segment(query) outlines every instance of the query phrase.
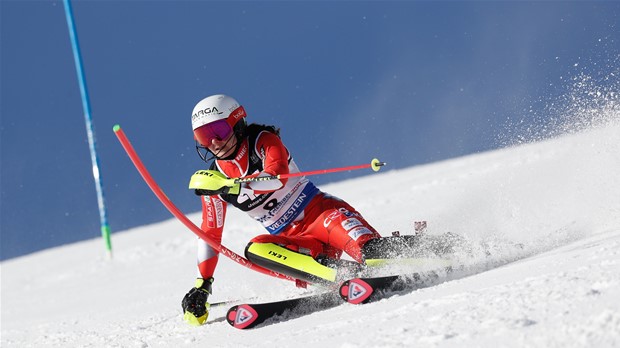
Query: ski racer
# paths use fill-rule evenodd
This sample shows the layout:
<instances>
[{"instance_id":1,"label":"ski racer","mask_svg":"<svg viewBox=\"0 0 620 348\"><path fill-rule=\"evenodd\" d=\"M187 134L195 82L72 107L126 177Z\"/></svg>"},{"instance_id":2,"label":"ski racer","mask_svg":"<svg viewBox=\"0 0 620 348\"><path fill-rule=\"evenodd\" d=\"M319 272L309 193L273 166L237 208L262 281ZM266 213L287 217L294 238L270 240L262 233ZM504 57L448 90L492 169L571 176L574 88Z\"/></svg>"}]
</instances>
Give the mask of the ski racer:
<instances>
[{"instance_id":1,"label":"ski racer","mask_svg":"<svg viewBox=\"0 0 620 348\"><path fill-rule=\"evenodd\" d=\"M220 186L221 179L246 177L251 175L260 177L300 172L291 154L280 138L278 129L273 126L246 123L246 110L231 96L221 95L211 95L197 103L192 112L192 126L199 155L206 162L213 160L209 169L196 172L190 180L190 187L202 199L202 221L201 228L215 243L221 243L224 223L228 206L233 206L243 211L262 224L268 233L253 238L246 247L245 256L252 262L266 268L309 282L335 282L336 270L327 263L339 260L343 252L362 265L366 259L385 257L380 255L383 248L381 236L354 208L344 201L321 191L305 176ZM208 297L211 293L214 273L218 262L218 252L201 239L198 239L198 275L195 285L182 300L185 321L194 325L201 325L208 319Z\"/></svg>"}]
</instances>

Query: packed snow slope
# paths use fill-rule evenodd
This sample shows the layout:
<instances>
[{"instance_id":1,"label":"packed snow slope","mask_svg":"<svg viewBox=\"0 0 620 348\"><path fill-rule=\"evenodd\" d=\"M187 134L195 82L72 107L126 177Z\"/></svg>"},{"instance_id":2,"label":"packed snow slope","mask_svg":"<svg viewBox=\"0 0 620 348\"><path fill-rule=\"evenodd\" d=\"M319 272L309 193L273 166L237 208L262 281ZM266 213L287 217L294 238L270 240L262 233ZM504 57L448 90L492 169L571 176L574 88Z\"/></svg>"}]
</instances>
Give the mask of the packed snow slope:
<instances>
[{"instance_id":1,"label":"packed snow slope","mask_svg":"<svg viewBox=\"0 0 620 348\"><path fill-rule=\"evenodd\" d=\"M465 266L467 271L446 276L435 286L399 294L362 307L347 304L243 332L230 327L223 318L227 307L213 308L207 326L193 327L183 323L180 302L195 280L195 237L175 219L114 234L114 259L106 261L101 240L81 242L2 262L2 347L291 347L410 347L414 346L491 347L608 347L620 345L620 136L619 122L608 122L585 131L548 140L403 170L391 170L321 188L345 199L360 210L385 236L395 230L411 234L415 220L427 220L429 235L451 231L465 236L474 250L453 257ZM222 258L217 272L212 301L250 298L266 301L285 298L311 291L294 288L292 283L261 275ZM223 243L240 254L248 240L263 231L259 225L236 211L230 210ZM199 224L200 214L192 214L190 218Z\"/></svg>"}]
</instances>

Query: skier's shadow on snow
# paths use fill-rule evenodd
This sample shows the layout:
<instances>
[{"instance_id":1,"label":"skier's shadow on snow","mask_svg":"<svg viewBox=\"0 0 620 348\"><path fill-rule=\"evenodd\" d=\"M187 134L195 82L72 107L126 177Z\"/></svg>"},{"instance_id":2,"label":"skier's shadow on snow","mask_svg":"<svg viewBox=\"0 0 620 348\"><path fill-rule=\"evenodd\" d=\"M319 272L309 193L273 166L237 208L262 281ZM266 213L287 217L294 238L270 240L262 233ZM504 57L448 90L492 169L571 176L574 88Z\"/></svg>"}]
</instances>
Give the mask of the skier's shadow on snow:
<instances>
[{"instance_id":1,"label":"skier's shadow on snow","mask_svg":"<svg viewBox=\"0 0 620 348\"><path fill-rule=\"evenodd\" d=\"M343 301L335 291L332 296L328 296L304 303L292 309L285 310L281 315L268 319L264 322L259 324L251 329L257 329L279 323L281 323L300 318L311 314L317 312L329 309L343 304Z\"/></svg>"}]
</instances>

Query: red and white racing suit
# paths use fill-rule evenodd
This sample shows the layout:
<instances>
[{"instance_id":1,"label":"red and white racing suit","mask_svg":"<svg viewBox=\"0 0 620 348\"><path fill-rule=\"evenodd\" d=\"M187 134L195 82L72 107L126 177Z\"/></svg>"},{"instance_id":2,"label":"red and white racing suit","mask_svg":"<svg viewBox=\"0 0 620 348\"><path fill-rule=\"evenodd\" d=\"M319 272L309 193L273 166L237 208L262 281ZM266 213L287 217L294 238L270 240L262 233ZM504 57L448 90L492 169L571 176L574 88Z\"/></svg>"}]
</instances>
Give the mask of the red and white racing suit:
<instances>
[{"instance_id":1,"label":"red and white racing suit","mask_svg":"<svg viewBox=\"0 0 620 348\"><path fill-rule=\"evenodd\" d=\"M237 207L262 224L269 234L260 235L251 241L255 243L277 243L294 250L305 249L314 257L322 254L339 259L343 251L359 262L363 261L361 247L369 240L380 236L353 207L341 200L322 192L305 176L283 179L249 183L242 187L239 195L202 196L202 212L203 221L201 227L213 241L220 243L228 204ZM216 160L211 169L216 169L230 178L252 175L268 175L298 173L298 168L278 135L261 126L249 125L248 135L242 142L234 159L228 160ZM199 238L198 257L199 276L206 279L212 277L218 260L218 252Z\"/></svg>"}]
</instances>

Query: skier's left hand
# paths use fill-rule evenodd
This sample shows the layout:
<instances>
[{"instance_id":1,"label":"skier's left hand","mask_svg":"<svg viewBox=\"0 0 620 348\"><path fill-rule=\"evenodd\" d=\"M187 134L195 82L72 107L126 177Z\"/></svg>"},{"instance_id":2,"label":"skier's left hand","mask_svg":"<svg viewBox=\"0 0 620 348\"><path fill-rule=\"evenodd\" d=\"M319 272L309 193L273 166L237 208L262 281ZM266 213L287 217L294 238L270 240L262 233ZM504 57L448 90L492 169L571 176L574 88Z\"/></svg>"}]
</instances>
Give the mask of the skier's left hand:
<instances>
[{"instance_id":1,"label":"skier's left hand","mask_svg":"<svg viewBox=\"0 0 620 348\"><path fill-rule=\"evenodd\" d=\"M238 195L241 187L239 183L235 183L234 179L229 179L221 172L213 170L200 170L193 174L190 180L189 187L190 189L194 189L197 195L208 195L229 194Z\"/></svg>"}]
</instances>

